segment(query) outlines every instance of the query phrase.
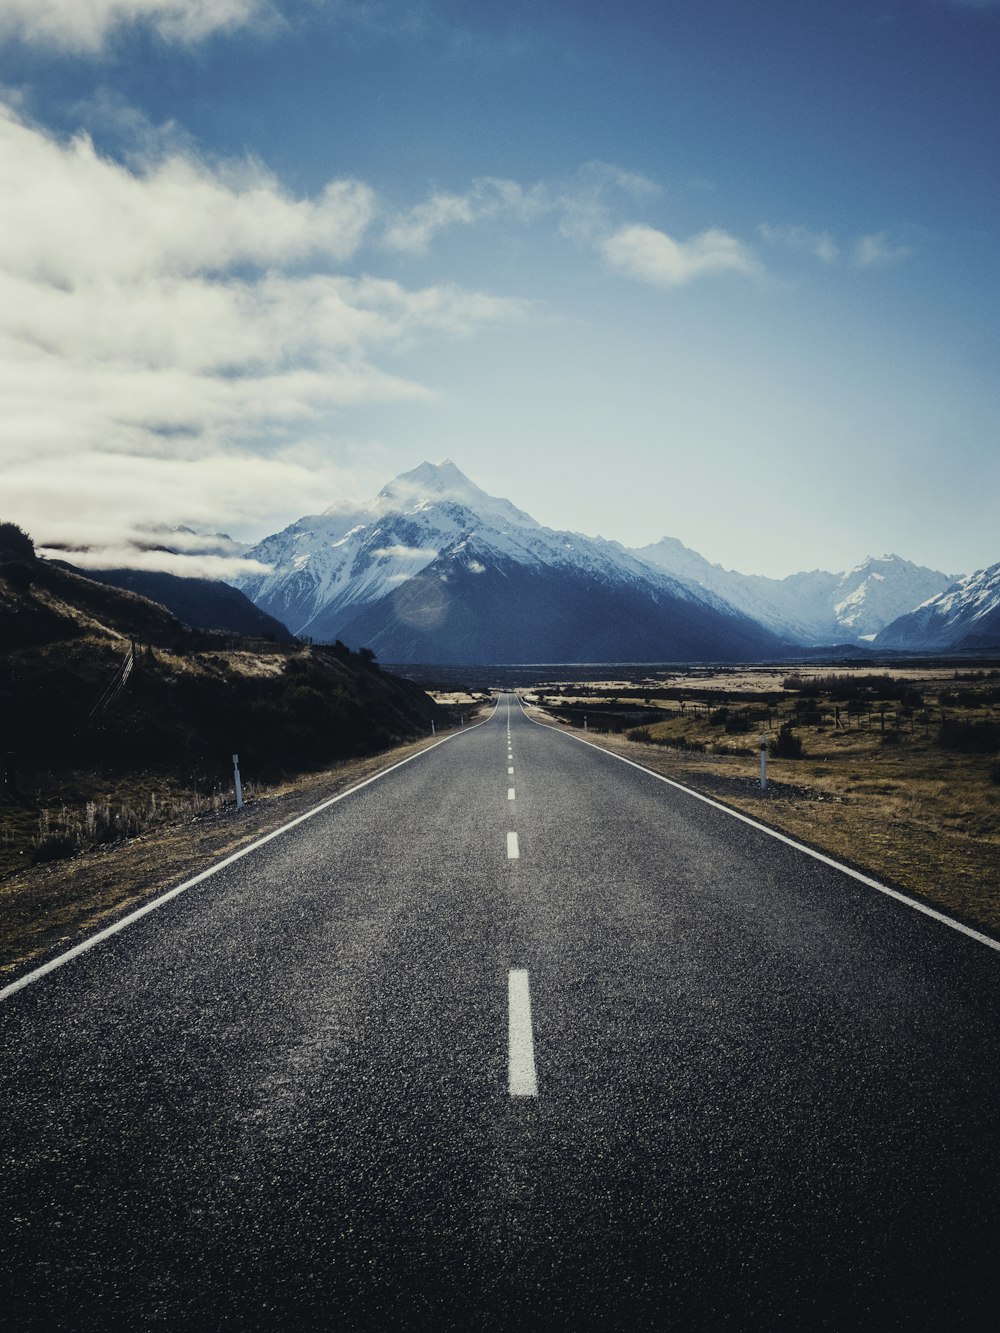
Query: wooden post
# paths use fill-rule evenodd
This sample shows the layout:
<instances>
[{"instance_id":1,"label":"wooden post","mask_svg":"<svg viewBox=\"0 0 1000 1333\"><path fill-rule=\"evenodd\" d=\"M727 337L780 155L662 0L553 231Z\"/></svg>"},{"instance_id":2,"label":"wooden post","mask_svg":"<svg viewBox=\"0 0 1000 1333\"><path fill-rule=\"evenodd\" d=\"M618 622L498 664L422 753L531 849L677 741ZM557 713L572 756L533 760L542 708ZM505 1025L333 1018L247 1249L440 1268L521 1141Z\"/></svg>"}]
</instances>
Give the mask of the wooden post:
<instances>
[{"instance_id":1,"label":"wooden post","mask_svg":"<svg viewBox=\"0 0 1000 1333\"><path fill-rule=\"evenodd\" d=\"M236 806L237 810L242 809L244 805L243 793L239 768L239 759L238 754L233 753L232 758L234 769L234 778L236 798Z\"/></svg>"}]
</instances>

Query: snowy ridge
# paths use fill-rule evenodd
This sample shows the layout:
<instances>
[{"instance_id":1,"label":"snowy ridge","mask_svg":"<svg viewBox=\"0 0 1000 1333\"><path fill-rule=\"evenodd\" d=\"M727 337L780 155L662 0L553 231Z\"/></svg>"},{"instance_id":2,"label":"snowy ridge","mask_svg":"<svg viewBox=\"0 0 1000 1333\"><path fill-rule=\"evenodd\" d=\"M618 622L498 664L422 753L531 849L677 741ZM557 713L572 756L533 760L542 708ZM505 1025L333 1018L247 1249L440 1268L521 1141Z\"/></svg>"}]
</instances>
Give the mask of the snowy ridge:
<instances>
[{"instance_id":1,"label":"snowy ridge","mask_svg":"<svg viewBox=\"0 0 1000 1333\"><path fill-rule=\"evenodd\" d=\"M353 647L368 646L389 662L459 662L741 660L782 654L780 639L709 591L643 561L614 541L546 528L507 500L487 495L447 460L437 465L426 463L392 481L369 503L306 517L259 543L249 554L270 571L241 576L238 586L260 607L285 623L294 633L327 642L339 638Z\"/></svg>"},{"instance_id":2,"label":"snowy ridge","mask_svg":"<svg viewBox=\"0 0 1000 1333\"><path fill-rule=\"evenodd\" d=\"M488 496L447 459L437 466L426 463L388 484L368 505L348 510L330 508L320 515L305 517L252 547L248 555L272 567L270 574L242 576L236 585L261 607L284 622L295 634L314 634L318 617L322 617L325 638L361 608L375 603L440 559L455 561L476 573L475 565L506 563L537 570L569 570L614 583L625 582L732 613L710 590L697 589L640 560L616 542L546 528L506 500Z\"/></svg>"},{"instance_id":3,"label":"snowy ridge","mask_svg":"<svg viewBox=\"0 0 1000 1333\"><path fill-rule=\"evenodd\" d=\"M1000 562L957 581L943 593L929 599L910 612L896 619L881 632L875 641L877 647L925 650L954 648L1000 648Z\"/></svg>"},{"instance_id":4,"label":"snowy ridge","mask_svg":"<svg viewBox=\"0 0 1000 1333\"><path fill-rule=\"evenodd\" d=\"M678 576L701 585L770 629L798 643L813 645L870 641L894 619L950 587L954 577L916 565L894 554L868 558L850 570L839 573L817 570L797 573L781 579L738 573L709 562L671 537L632 553Z\"/></svg>"},{"instance_id":5,"label":"snowy ridge","mask_svg":"<svg viewBox=\"0 0 1000 1333\"><path fill-rule=\"evenodd\" d=\"M602 538L547 528L506 499L489 496L447 459L438 464L425 463L393 480L366 504L332 508L301 519L249 549L247 556L270 570L240 576L235 586L296 634L376 646L389 661L730 660L780 656L788 645L870 644L892 647L885 629L918 606L920 619L905 631L912 641L930 633L949 638L943 622L960 624L953 637L967 633L977 614L989 616L994 590L978 584L991 570L961 581L893 555L870 557L844 572L805 571L780 579L741 574L711 563L672 537L634 551Z\"/></svg>"}]
</instances>

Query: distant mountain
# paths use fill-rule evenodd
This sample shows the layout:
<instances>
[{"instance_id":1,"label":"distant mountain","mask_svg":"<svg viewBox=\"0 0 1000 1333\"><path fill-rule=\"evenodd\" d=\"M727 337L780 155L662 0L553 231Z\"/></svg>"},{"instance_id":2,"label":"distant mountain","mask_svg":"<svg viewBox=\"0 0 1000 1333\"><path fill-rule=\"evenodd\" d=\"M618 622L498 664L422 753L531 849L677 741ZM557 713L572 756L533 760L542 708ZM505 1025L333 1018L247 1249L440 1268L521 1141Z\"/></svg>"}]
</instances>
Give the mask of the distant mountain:
<instances>
[{"instance_id":1,"label":"distant mountain","mask_svg":"<svg viewBox=\"0 0 1000 1333\"><path fill-rule=\"evenodd\" d=\"M710 591L780 635L803 645L833 644L845 641L870 642L890 621L947 589L955 577L917 565L896 555L866 558L862 563L842 573L813 570L777 579L731 571L709 561L669 536L649 546L632 550L632 554L678 577Z\"/></svg>"},{"instance_id":2,"label":"distant mountain","mask_svg":"<svg viewBox=\"0 0 1000 1333\"><path fill-rule=\"evenodd\" d=\"M129 569L97 569L77 572L106 585L129 590L164 606L186 625L194 629L217 630L248 637L273 639L279 642L288 642L293 637L285 625L262 611L243 593L226 583L212 579L183 577L163 572Z\"/></svg>"},{"instance_id":3,"label":"distant mountain","mask_svg":"<svg viewBox=\"0 0 1000 1333\"><path fill-rule=\"evenodd\" d=\"M896 619L880 632L874 642L874 647L923 651L957 650L961 651L1000 650L1000 562L957 581L944 592L931 598L910 612Z\"/></svg>"},{"instance_id":4,"label":"distant mountain","mask_svg":"<svg viewBox=\"0 0 1000 1333\"><path fill-rule=\"evenodd\" d=\"M437 663L734 660L781 655L780 638L706 589L696 588L637 558L616 542L548 529L504 499L487 495L448 460L438 465L426 463L390 483L368 505L306 517L252 547L247 556L272 567L271 573L242 576L236 584L259 606L299 635L372 647L384 661Z\"/></svg>"}]
</instances>

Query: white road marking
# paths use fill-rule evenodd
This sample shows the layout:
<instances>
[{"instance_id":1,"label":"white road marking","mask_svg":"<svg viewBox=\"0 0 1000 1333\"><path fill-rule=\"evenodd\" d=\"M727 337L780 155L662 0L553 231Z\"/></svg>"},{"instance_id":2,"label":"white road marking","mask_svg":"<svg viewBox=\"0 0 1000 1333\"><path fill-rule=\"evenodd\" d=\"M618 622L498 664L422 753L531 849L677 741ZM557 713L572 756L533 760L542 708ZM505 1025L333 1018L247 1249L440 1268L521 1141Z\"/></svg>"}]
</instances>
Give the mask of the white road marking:
<instances>
[{"instance_id":1,"label":"white road marking","mask_svg":"<svg viewBox=\"0 0 1000 1333\"><path fill-rule=\"evenodd\" d=\"M568 732L556 731L555 734L567 737L634 768L742 822L877 891L1000 953L1000 942L915 899L839 862L832 858L752 818L634 761ZM521 708L528 720L551 731L556 729L529 716L522 703Z\"/></svg>"},{"instance_id":2,"label":"white road marking","mask_svg":"<svg viewBox=\"0 0 1000 1333\"><path fill-rule=\"evenodd\" d=\"M508 766L508 775L513 775L514 772L514 768L512 766Z\"/></svg>"},{"instance_id":3,"label":"white road marking","mask_svg":"<svg viewBox=\"0 0 1000 1333\"><path fill-rule=\"evenodd\" d=\"M508 789L508 800L515 800L515 788L512 787Z\"/></svg>"},{"instance_id":4,"label":"white road marking","mask_svg":"<svg viewBox=\"0 0 1000 1333\"><path fill-rule=\"evenodd\" d=\"M492 714L482 722L447 735L424 749L380 771L331 798L320 803L308 811L251 843L128 914L67 950L0 989L0 1002L58 969L205 880L271 841L391 773L451 741L492 720L499 706L499 700Z\"/></svg>"},{"instance_id":5,"label":"white road marking","mask_svg":"<svg viewBox=\"0 0 1000 1333\"><path fill-rule=\"evenodd\" d=\"M533 1044L532 1024L528 974L527 970L510 970L508 977L508 1079L509 1095L534 1097L538 1094Z\"/></svg>"},{"instance_id":6,"label":"white road marking","mask_svg":"<svg viewBox=\"0 0 1000 1333\"><path fill-rule=\"evenodd\" d=\"M519 859L519 849L518 834L515 832L507 832L507 853L508 859Z\"/></svg>"}]
</instances>

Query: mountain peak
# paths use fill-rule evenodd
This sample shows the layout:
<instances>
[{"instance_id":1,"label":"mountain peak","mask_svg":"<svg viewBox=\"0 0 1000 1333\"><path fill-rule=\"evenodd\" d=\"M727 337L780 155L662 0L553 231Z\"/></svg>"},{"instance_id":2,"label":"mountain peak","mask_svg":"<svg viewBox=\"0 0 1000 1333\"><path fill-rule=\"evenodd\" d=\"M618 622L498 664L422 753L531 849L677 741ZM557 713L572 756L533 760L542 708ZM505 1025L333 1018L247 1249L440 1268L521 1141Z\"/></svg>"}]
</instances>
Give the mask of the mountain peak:
<instances>
[{"instance_id":1,"label":"mountain peak","mask_svg":"<svg viewBox=\"0 0 1000 1333\"><path fill-rule=\"evenodd\" d=\"M539 526L536 520L503 498L491 496L473 482L448 458L436 464L425 461L415 468L398 476L380 490L374 505L381 511L412 512L449 499L480 515L504 524L533 529Z\"/></svg>"}]
</instances>

